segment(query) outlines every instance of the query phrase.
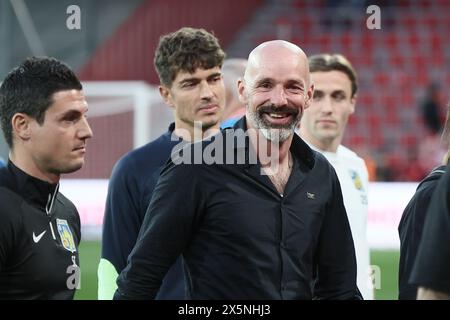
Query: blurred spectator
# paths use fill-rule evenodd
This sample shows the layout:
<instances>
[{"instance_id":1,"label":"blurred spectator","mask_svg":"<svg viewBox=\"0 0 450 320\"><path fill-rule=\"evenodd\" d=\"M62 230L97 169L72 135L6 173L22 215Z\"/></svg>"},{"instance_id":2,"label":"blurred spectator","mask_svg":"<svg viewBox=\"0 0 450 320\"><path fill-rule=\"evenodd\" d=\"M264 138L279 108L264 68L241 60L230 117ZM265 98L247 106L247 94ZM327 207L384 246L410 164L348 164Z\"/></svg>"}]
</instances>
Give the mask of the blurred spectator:
<instances>
[{"instance_id":1,"label":"blurred spectator","mask_svg":"<svg viewBox=\"0 0 450 320\"><path fill-rule=\"evenodd\" d=\"M422 142L418 146L417 163L415 164L416 168L416 171L424 173L422 177L433 168L440 163L443 157L447 150L442 149L442 144L440 136L436 134L437 135L431 135L424 137Z\"/></svg>"},{"instance_id":2,"label":"blurred spectator","mask_svg":"<svg viewBox=\"0 0 450 320\"><path fill-rule=\"evenodd\" d=\"M225 86L226 94L226 105L223 114L221 127L223 128L233 126L236 121L240 118L245 115L246 110L245 105L240 102L238 92L238 82L239 78L243 77L247 63L247 59L237 58L231 59L226 59L223 64L222 69L222 73Z\"/></svg>"},{"instance_id":3,"label":"blurred spectator","mask_svg":"<svg viewBox=\"0 0 450 320\"><path fill-rule=\"evenodd\" d=\"M421 103L420 108L422 118L427 129L434 135L439 133L441 129L441 122L440 103L439 86L436 84L431 84L428 88L424 99Z\"/></svg>"},{"instance_id":4,"label":"blurred spectator","mask_svg":"<svg viewBox=\"0 0 450 320\"><path fill-rule=\"evenodd\" d=\"M342 189L342 193L353 237L357 262L357 285L365 300L371 300L375 297L371 285L370 252L367 237L368 191L369 182L368 177L368 170L363 159L354 152L341 144L349 118L355 111L358 85L356 72L350 62L341 54L320 54L309 57L309 64L314 90L313 98L309 107L305 108L298 133L311 148L323 154L335 169Z\"/></svg>"},{"instance_id":5,"label":"blurred spectator","mask_svg":"<svg viewBox=\"0 0 450 320\"><path fill-rule=\"evenodd\" d=\"M370 182L378 180L377 179L377 168L376 161L369 155L362 156L361 154L361 156L363 159L366 165L368 173L368 178Z\"/></svg>"},{"instance_id":6,"label":"blurred spectator","mask_svg":"<svg viewBox=\"0 0 450 320\"><path fill-rule=\"evenodd\" d=\"M5 162L4 162L3 158L0 157L0 168L6 166Z\"/></svg>"},{"instance_id":7,"label":"blurred spectator","mask_svg":"<svg viewBox=\"0 0 450 320\"><path fill-rule=\"evenodd\" d=\"M370 182L377 181L378 179L377 170L378 172L378 166L377 161L372 154L369 147L364 145L356 148L354 150L364 161L367 168L368 174L368 178Z\"/></svg>"}]
</instances>

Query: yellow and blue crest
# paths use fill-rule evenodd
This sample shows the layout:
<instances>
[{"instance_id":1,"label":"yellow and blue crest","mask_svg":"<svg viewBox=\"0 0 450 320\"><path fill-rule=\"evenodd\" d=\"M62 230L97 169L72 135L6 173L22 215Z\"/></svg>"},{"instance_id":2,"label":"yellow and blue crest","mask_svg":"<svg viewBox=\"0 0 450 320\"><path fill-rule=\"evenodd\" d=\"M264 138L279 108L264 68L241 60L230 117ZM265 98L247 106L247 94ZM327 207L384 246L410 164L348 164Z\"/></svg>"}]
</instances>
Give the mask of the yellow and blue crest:
<instances>
[{"instance_id":1,"label":"yellow and blue crest","mask_svg":"<svg viewBox=\"0 0 450 320\"><path fill-rule=\"evenodd\" d=\"M69 251L71 252L75 252L76 248L72 233L68 224L67 220L61 219L56 219L57 223L57 229L60 236L61 242L64 248Z\"/></svg>"},{"instance_id":2,"label":"yellow and blue crest","mask_svg":"<svg viewBox=\"0 0 450 320\"><path fill-rule=\"evenodd\" d=\"M358 171L350 170L349 171L349 172L355 187L357 190L364 191L363 185L360 177L357 172Z\"/></svg>"}]
</instances>

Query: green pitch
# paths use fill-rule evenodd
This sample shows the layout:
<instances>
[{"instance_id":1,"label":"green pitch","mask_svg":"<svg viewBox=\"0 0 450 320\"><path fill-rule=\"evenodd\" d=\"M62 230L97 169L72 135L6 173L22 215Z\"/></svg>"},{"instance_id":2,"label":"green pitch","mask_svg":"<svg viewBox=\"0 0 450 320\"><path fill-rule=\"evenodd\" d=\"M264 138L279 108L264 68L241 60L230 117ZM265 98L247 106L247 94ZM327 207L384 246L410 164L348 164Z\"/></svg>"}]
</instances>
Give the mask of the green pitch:
<instances>
[{"instance_id":1,"label":"green pitch","mask_svg":"<svg viewBox=\"0 0 450 320\"><path fill-rule=\"evenodd\" d=\"M81 289L76 292L75 299L93 300L97 299L97 268L100 257L100 242L94 241L83 241L79 249L80 254L81 274ZM378 285L379 289L375 290L375 295L376 299L381 299L385 300L396 299L398 295L397 282L399 251L377 251L379 250L371 252L371 264L379 267L379 281Z\"/></svg>"}]
</instances>

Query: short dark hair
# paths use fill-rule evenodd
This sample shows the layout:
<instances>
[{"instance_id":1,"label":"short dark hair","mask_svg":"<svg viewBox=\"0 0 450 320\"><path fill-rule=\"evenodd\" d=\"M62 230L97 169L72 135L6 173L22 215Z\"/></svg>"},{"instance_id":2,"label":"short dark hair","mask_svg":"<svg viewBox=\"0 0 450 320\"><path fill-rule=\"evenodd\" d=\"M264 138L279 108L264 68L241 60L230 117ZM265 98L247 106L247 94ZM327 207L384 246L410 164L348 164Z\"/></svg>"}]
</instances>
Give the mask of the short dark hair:
<instances>
[{"instance_id":1,"label":"short dark hair","mask_svg":"<svg viewBox=\"0 0 450 320\"><path fill-rule=\"evenodd\" d=\"M340 54L317 54L309 57L309 63L310 73L317 72L325 72L337 70L342 72L347 75L351 82L351 97L354 97L357 91L358 86L356 73L352 65L347 58Z\"/></svg>"},{"instance_id":2,"label":"short dark hair","mask_svg":"<svg viewBox=\"0 0 450 320\"><path fill-rule=\"evenodd\" d=\"M157 48L155 52L154 62L161 84L170 87L178 72L181 71L192 73L198 68L209 69L217 66L221 66L225 57L225 53L220 47L218 39L212 34L203 29L184 27L172 33L167 34L161 37Z\"/></svg>"},{"instance_id":3,"label":"short dark hair","mask_svg":"<svg viewBox=\"0 0 450 320\"><path fill-rule=\"evenodd\" d=\"M42 58L32 57L26 59L17 67L12 70L6 77L0 87L0 116L1 126L7 143L11 149L13 145L12 128L11 120L16 113L24 113L36 120L41 125L45 119L45 112L53 102L52 97L54 93L65 90L82 90L82 85L73 71L65 64L53 58L44 57Z\"/></svg>"}]
</instances>

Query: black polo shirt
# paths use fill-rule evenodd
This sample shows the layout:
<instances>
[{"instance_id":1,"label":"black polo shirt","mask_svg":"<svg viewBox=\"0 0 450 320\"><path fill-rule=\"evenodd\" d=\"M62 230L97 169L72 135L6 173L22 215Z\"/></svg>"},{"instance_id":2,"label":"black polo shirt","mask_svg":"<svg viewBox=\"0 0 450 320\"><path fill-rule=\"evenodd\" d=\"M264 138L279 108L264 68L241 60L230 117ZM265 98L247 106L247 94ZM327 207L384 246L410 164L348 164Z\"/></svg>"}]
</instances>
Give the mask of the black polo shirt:
<instances>
[{"instance_id":1,"label":"black polo shirt","mask_svg":"<svg viewBox=\"0 0 450 320\"><path fill-rule=\"evenodd\" d=\"M9 162L7 167L0 169L0 299L72 299L79 282L78 253L77 249L80 239L80 222L78 213L73 204L58 191L58 186L30 176Z\"/></svg>"},{"instance_id":2,"label":"black polo shirt","mask_svg":"<svg viewBox=\"0 0 450 320\"><path fill-rule=\"evenodd\" d=\"M450 293L450 229L450 174L449 165L447 165L445 174L441 178L432 197L427 213L421 241L414 266L411 276L410 283L416 285L443 292Z\"/></svg>"},{"instance_id":3,"label":"black polo shirt","mask_svg":"<svg viewBox=\"0 0 450 320\"><path fill-rule=\"evenodd\" d=\"M244 164L184 164L174 165L171 161L163 171L156 187L139 235L138 241L129 258L127 266L119 277L115 299L126 298L137 299L154 298L166 272L181 253L184 258L189 299L352 299L359 296L356 284L356 263L353 242L338 180L333 168L323 156L313 151L296 135L290 149L295 160L292 172L283 195L279 194L268 177L261 174L261 164L248 164L249 145L242 146L226 144L229 130L224 130L212 139L222 139L225 151L223 158L232 153L234 158L240 158L243 150L245 155ZM245 117L233 128L245 130ZM203 150L211 149L211 143L203 142ZM192 150L200 145L193 144Z\"/></svg>"}]
</instances>

